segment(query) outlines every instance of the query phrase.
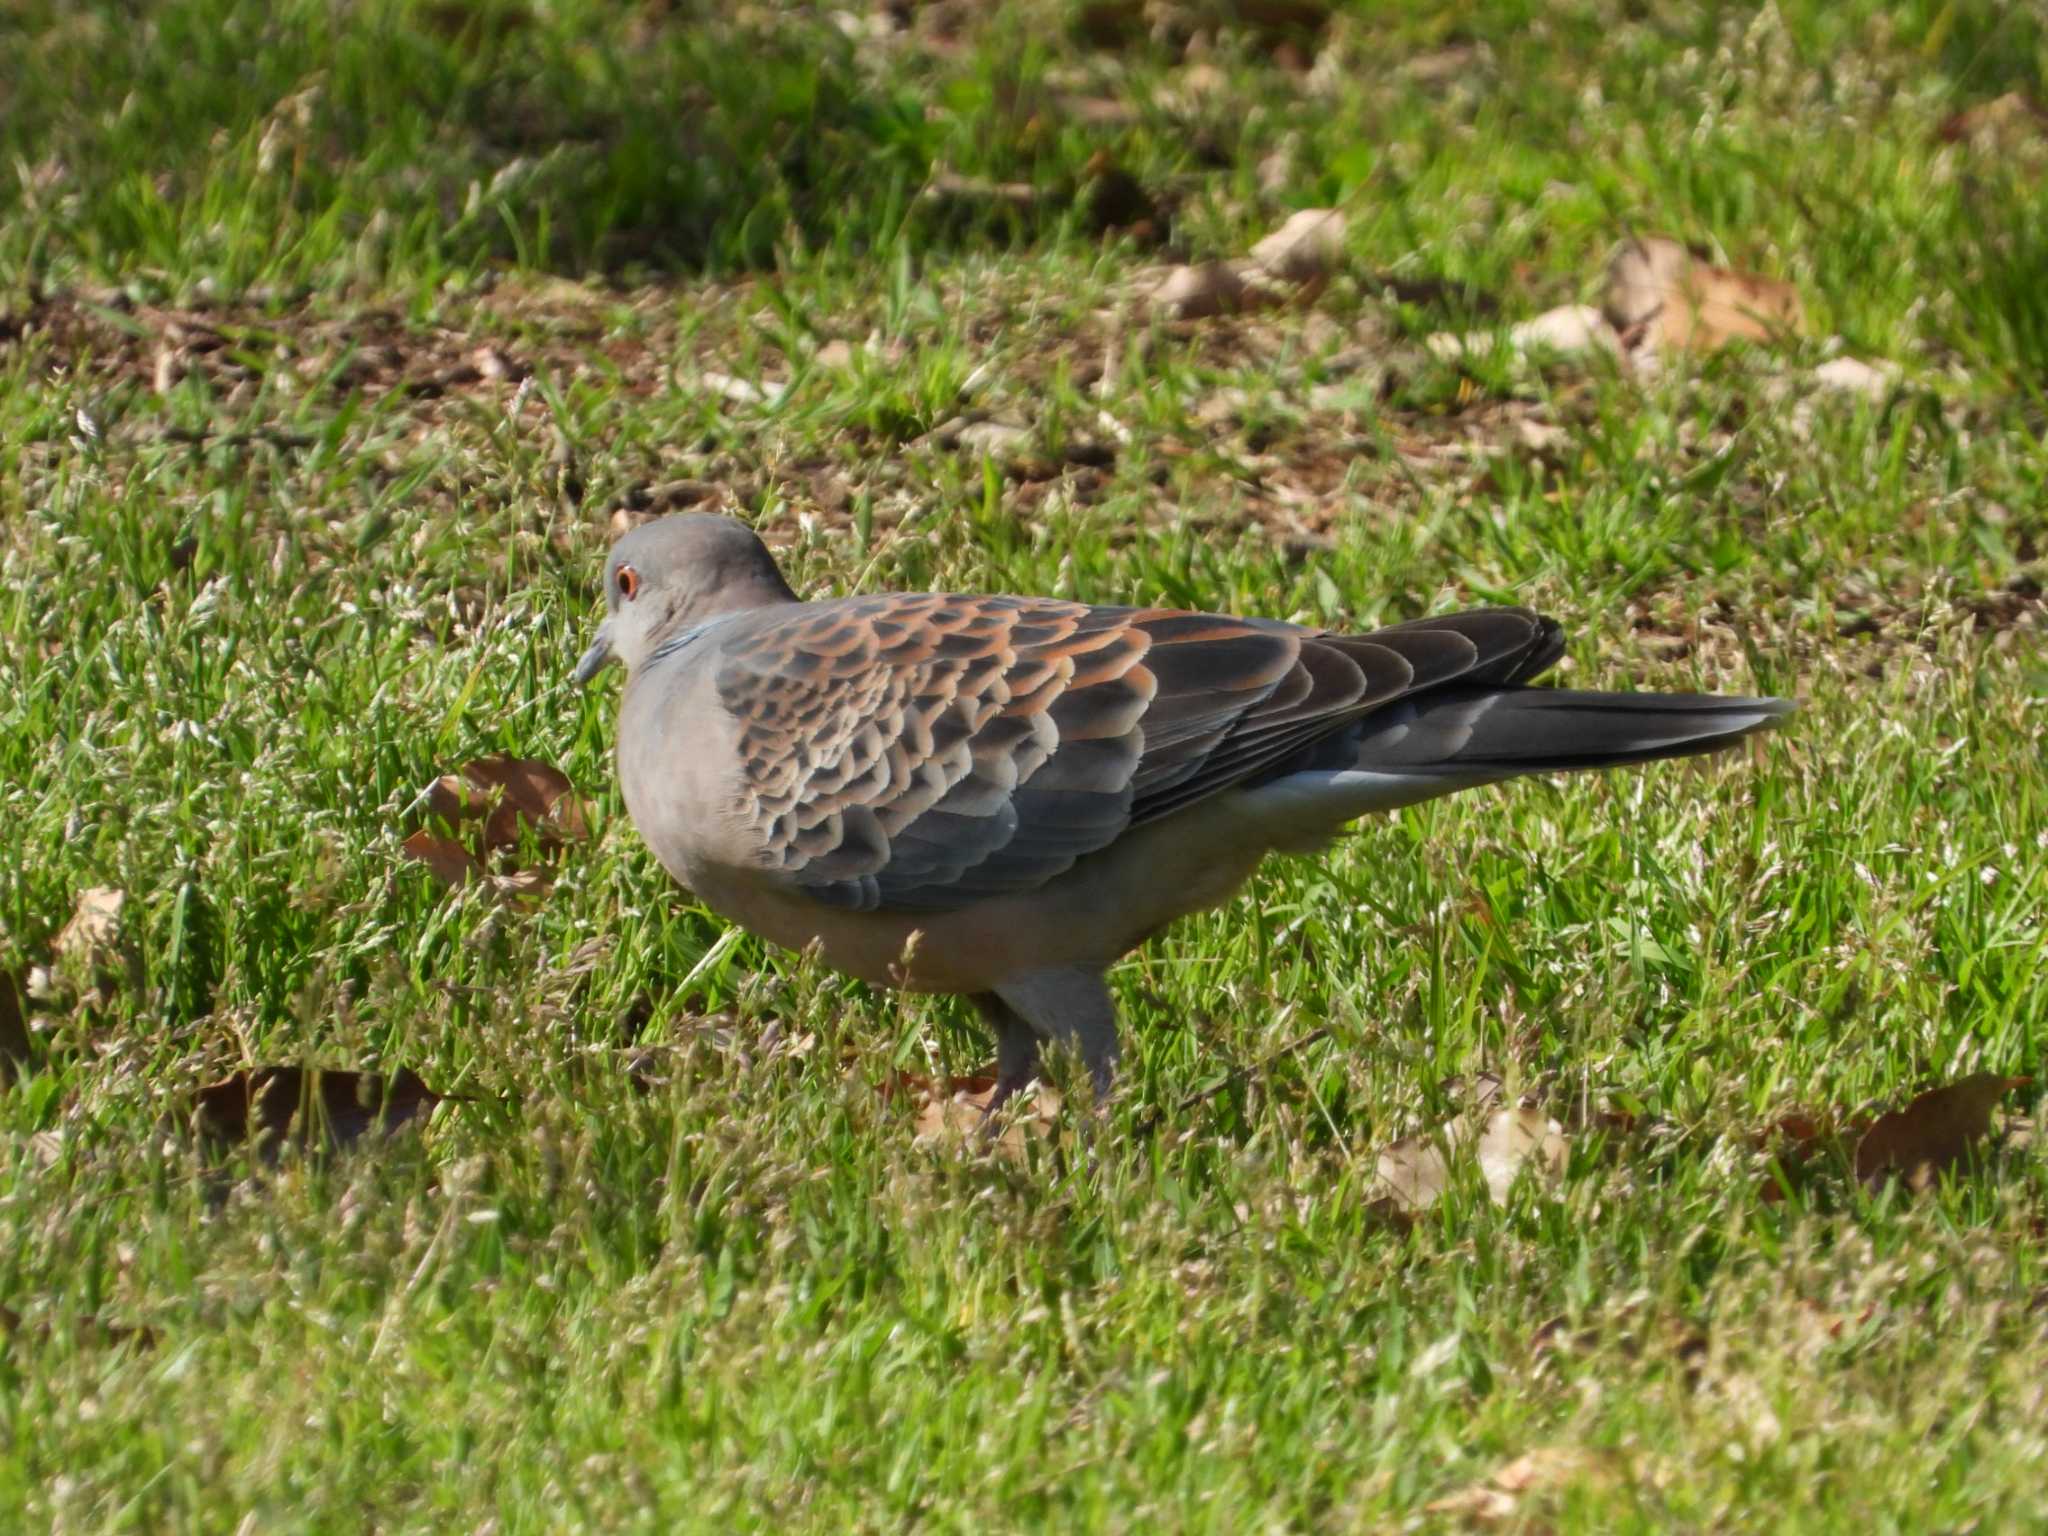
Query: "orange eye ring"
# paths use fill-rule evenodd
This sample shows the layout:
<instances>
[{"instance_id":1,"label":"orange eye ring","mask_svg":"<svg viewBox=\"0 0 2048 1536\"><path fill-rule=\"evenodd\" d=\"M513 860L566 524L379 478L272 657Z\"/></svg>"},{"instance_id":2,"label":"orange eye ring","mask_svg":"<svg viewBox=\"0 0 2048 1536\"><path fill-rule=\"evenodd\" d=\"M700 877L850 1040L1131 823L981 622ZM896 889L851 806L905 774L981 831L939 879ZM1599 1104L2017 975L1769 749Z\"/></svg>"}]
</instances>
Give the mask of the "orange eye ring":
<instances>
[{"instance_id":1,"label":"orange eye ring","mask_svg":"<svg viewBox=\"0 0 2048 1536\"><path fill-rule=\"evenodd\" d=\"M641 585L640 577L632 565L621 565L616 574L617 587L621 598L626 601L631 601L636 597Z\"/></svg>"}]
</instances>

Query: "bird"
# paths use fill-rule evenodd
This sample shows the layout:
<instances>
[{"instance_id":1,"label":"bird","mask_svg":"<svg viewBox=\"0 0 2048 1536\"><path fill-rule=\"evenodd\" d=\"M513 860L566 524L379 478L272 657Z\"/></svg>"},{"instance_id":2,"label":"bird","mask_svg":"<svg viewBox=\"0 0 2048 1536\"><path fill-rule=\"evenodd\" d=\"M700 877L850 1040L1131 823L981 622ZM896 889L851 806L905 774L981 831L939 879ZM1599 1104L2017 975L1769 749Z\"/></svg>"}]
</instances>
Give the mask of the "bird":
<instances>
[{"instance_id":1,"label":"bird","mask_svg":"<svg viewBox=\"0 0 2048 1536\"><path fill-rule=\"evenodd\" d=\"M604 569L604 618L572 676L585 685L613 660L627 671L615 726L617 771L630 820L662 866L711 910L756 935L881 988L964 995L994 1030L998 1057L989 1115L1039 1076L1046 1047L1076 1050L1101 1101L1113 1090L1120 1038L1107 970L1181 916L1224 904L1270 853L1314 853L1361 817L1519 776L1618 767L1713 751L1780 723L1796 705L1773 697L1585 691L1531 685L1565 650L1561 626L1525 607L1494 607L1427 617L1355 634L1262 618L1028 596L895 592L806 601L795 594L757 532L734 517L680 512L644 524L615 541Z\"/></svg>"}]
</instances>

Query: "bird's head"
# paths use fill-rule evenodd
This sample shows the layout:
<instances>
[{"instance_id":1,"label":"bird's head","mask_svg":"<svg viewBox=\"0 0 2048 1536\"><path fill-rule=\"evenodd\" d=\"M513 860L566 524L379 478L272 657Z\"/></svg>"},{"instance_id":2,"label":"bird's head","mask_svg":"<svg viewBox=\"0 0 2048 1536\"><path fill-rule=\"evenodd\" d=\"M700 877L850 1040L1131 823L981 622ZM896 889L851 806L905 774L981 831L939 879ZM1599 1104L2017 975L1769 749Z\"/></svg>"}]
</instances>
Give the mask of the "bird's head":
<instances>
[{"instance_id":1,"label":"bird's head","mask_svg":"<svg viewBox=\"0 0 2048 1536\"><path fill-rule=\"evenodd\" d=\"M767 548L751 528L729 517L678 513L646 524L619 539L609 555L604 578L606 613L596 637L574 671L575 682L586 683L615 658L631 673L664 638L682 629L732 611L796 600Z\"/></svg>"}]
</instances>

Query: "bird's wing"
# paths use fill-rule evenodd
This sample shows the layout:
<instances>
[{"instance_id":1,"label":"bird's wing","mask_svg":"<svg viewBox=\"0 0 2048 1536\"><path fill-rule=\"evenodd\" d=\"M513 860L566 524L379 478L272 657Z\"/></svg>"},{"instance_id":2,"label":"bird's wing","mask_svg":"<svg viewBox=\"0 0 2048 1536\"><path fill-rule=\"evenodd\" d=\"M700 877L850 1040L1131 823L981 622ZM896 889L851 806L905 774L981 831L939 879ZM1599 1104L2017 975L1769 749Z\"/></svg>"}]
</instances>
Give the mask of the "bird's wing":
<instances>
[{"instance_id":1,"label":"bird's wing","mask_svg":"<svg viewBox=\"0 0 2048 1536\"><path fill-rule=\"evenodd\" d=\"M1488 610L1410 624L1351 638L1274 622L1152 609L1103 608L1039 598L896 594L803 605L728 630L710 661L719 698L738 726L741 818L751 827L769 871L829 905L858 910L942 910L1040 886L1132 828L1270 772L1319 738L1404 695L1450 681L1517 682L1556 657L1556 627L1523 609Z\"/></svg>"}]
</instances>

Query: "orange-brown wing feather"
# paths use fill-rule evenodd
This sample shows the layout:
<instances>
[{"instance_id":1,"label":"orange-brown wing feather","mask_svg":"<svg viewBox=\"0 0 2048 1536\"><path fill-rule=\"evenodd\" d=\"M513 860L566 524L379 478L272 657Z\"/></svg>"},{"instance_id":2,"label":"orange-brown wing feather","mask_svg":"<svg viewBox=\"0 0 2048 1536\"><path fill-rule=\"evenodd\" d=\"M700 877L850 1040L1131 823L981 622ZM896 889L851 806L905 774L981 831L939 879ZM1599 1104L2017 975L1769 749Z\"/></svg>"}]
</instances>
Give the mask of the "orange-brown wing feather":
<instances>
[{"instance_id":1,"label":"orange-brown wing feather","mask_svg":"<svg viewBox=\"0 0 2048 1536\"><path fill-rule=\"evenodd\" d=\"M1492 682L1526 670L1543 623L1520 610L1493 610L1356 637L1329 636L1282 623L1160 610L1098 608L1050 599L894 594L785 608L721 634L715 660L719 697L740 724L740 817L755 830L765 865L824 902L857 909L936 910L1042 885L1127 830L1263 774L1381 704L1453 678Z\"/></svg>"}]
</instances>

